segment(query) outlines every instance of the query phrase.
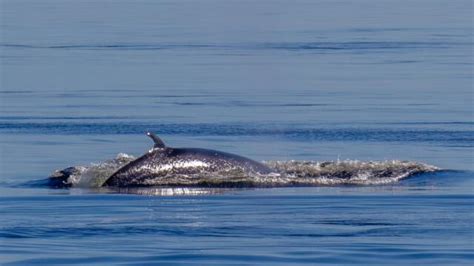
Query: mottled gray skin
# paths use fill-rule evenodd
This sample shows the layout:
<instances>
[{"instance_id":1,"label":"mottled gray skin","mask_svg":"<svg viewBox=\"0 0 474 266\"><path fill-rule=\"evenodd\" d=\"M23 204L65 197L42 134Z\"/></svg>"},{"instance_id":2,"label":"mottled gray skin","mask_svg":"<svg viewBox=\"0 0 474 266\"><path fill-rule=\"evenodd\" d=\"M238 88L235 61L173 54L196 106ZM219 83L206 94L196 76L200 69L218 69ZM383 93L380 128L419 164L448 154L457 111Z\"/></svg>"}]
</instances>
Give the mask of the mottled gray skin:
<instances>
[{"instance_id":1,"label":"mottled gray skin","mask_svg":"<svg viewBox=\"0 0 474 266\"><path fill-rule=\"evenodd\" d=\"M251 174L267 174L275 172L275 171L260 163L244 157L228 153L206 149L192 148L176 148L166 147L162 141L157 136L152 133L147 133L155 142L154 148L144 155L124 166L116 172L105 182L104 186L116 186L120 187L152 185L154 183L148 181L158 178L175 175L192 175L204 173L209 174L235 171L239 171Z\"/></svg>"}]
</instances>

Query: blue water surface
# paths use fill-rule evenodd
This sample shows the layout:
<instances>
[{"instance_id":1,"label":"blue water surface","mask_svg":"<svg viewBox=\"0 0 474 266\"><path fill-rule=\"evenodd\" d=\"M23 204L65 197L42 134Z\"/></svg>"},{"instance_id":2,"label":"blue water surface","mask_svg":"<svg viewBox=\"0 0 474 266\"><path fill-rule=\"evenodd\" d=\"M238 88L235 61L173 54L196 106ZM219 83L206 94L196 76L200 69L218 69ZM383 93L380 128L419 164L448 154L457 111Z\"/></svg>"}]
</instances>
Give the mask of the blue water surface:
<instances>
[{"instance_id":1,"label":"blue water surface","mask_svg":"<svg viewBox=\"0 0 474 266\"><path fill-rule=\"evenodd\" d=\"M187 264L210 265L280 264L469 265L473 262L474 239L473 184L474 171L473 66L472 0L357 1L268 1L150 1L1 0L0 8L0 265L117 264L122 265ZM340 186L237 189L169 188L133 194L121 194L89 189L52 189L24 184L47 177L54 169L111 159L119 152L140 155L152 146L143 133L148 130L156 131L169 145L210 148L240 154L258 160L413 160L437 166L445 171L419 175L394 184L379 186Z\"/></svg>"}]
</instances>

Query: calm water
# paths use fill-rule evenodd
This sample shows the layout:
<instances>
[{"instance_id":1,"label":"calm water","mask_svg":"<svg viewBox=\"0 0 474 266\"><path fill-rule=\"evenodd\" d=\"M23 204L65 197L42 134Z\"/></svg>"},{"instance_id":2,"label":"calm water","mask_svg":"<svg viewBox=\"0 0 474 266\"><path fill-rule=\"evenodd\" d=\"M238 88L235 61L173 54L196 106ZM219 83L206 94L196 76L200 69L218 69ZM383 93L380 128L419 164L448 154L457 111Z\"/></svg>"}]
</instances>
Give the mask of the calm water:
<instances>
[{"instance_id":1,"label":"calm water","mask_svg":"<svg viewBox=\"0 0 474 266\"><path fill-rule=\"evenodd\" d=\"M472 1L257 1L24 1L2 0L0 8L1 27L0 146L0 259L1 265L104 264L140 265L153 264L350 264L471 264L474 257L474 204L473 38ZM206 147L240 154L259 160L413 160L441 167L446 171L416 176L391 185L377 186L338 186L215 190L179 188L121 194L89 189L52 189L24 185L30 181L45 178L55 169L113 158L119 152L140 155L152 145L142 132L153 129L171 146Z\"/></svg>"}]
</instances>

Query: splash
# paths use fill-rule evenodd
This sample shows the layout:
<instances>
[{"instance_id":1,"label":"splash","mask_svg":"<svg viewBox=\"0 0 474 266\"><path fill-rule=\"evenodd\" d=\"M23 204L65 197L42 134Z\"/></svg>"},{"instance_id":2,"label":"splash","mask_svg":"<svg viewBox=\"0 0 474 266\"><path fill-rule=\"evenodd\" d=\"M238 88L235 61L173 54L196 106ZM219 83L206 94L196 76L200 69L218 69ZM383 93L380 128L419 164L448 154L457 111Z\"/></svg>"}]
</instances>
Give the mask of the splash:
<instances>
[{"instance_id":1,"label":"splash","mask_svg":"<svg viewBox=\"0 0 474 266\"><path fill-rule=\"evenodd\" d=\"M240 187L267 187L290 186L324 186L347 185L380 185L394 183L414 175L431 172L440 171L438 167L418 162L394 160L388 161L367 161L345 160L343 161L329 161L325 162L309 161L269 161L264 163L271 168L276 170L276 173L265 175L251 175L238 169L233 169L225 171L208 173L205 172L193 175L177 175L171 173L162 177L143 180L140 186L199 187L233 188ZM49 178L49 184L53 187L83 187L96 188L101 187L110 176L121 167L134 160L134 156L121 153L114 159L98 163L94 163L87 166L77 166L55 171Z\"/></svg>"},{"instance_id":2,"label":"splash","mask_svg":"<svg viewBox=\"0 0 474 266\"><path fill-rule=\"evenodd\" d=\"M283 161L267 162L268 166L278 170L280 173L284 173L284 177L280 177L283 184L300 185L379 185L397 182L405 178L418 174L439 171L440 168L427 164L410 161L391 160L389 161L369 161L345 160L343 161L330 161L326 162L304 161Z\"/></svg>"},{"instance_id":3,"label":"splash","mask_svg":"<svg viewBox=\"0 0 474 266\"><path fill-rule=\"evenodd\" d=\"M62 170L56 170L49 178L49 185L52 187L101 187L106 180L116 171L123 166L136 159L134 156L123 153L119 153L114 159L98 163L93 163L87 166L75 166L66 168Z\"/></svg>"}]
</instances>

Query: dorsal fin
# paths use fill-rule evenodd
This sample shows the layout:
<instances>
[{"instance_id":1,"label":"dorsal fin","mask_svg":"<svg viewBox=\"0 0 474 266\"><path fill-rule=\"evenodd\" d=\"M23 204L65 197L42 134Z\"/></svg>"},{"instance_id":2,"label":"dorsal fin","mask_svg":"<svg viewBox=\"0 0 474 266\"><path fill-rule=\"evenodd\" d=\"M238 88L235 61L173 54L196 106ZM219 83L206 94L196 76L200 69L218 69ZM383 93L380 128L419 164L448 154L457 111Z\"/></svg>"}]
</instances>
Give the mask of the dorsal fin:
<instances>
[{"instance_id":1,"label":"dorsal fin","mask_svg":"<svg viewBox=\"0 0 474 266\"><path fill-rule=\"evenodd\" d=\"M154 148L164 148L166 147L164 143L157 135L152 132L147 132L146 135L150 137L154 142Z\"/></svg>"}]
</instances>

